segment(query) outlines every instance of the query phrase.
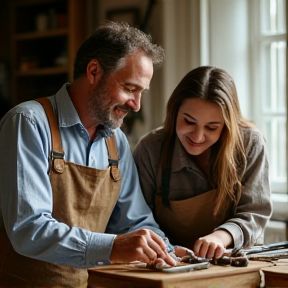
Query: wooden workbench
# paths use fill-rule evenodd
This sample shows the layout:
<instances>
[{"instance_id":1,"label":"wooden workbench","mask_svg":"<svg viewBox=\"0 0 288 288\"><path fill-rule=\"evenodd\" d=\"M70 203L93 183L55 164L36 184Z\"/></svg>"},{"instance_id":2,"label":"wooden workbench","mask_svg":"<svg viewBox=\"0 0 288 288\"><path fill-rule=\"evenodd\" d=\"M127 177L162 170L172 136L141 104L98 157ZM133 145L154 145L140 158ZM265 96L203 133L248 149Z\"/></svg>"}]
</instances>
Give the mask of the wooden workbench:
<instances>
[{"instance_id":1,"label":"wooden workbench","mask_svg":"<svg viewBox=\"0 0 288 288\"><path fill-rule=\"evenodd\" d=\"M248 288L259 287L261 281L260 272L261 268L272 266L273 263L266 262L250 261L247 267L217 266L212 265L207 269L188 272L168 273L151 270L144 268L133 267L126 265L117 265L105 266L89 269L89 288L94 288L98 287L107 288L155 288L184 288L188 287L199 288L209 287L218 288Z\"/></svg>"},{"instance_id":2,"label":"wooden workbench","mask_svg":"<svg viewBox=\"0 0 288 288\"><path fill-rule=\"evenodd\" d=\"M284 262L276 263L276 265L272 267L265 267L261 269L264 273L265 281L265 286L266 288L283 287L287 288L288 286L288 259Z\"/></svg>"}]
</instances>

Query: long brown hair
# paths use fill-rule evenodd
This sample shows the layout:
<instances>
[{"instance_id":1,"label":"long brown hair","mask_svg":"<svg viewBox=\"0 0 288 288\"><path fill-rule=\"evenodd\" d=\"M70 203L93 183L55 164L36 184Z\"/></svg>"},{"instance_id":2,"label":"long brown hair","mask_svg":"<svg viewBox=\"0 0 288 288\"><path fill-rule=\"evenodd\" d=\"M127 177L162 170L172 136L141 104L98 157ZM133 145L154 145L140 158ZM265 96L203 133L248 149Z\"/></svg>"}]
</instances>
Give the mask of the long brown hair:
<instances>
[{"instance_id":1,"label":"long brown hair","mask_svg":"<svg viewBox=\"0 0 288 288\"><path fill-rule=\"evenodd\" d=\"M227 72L221 69L209 66L203 66L192 70L182 79L173 92L167 104L166 115L164 126L163 152L162 159L169 155L172 155L171 150L174 150L170 143L174 143L176 135L176 120L179 109L185 99L190 98L198 98L216 103L221 107L224 119L224 126L219 140L213 145L210 160L209 176L213 189L217 189L218 195L214 212L217 212L221 204L227 197L231 198L234 203L238 203L241 192L241 177L246 164L246 157L241 134L240 127L251 127L254 125L243 117L241 113L236 88L233 80ZM171 159L161 164L163 170L171 164Z\"/></svg>"}]
</instances>

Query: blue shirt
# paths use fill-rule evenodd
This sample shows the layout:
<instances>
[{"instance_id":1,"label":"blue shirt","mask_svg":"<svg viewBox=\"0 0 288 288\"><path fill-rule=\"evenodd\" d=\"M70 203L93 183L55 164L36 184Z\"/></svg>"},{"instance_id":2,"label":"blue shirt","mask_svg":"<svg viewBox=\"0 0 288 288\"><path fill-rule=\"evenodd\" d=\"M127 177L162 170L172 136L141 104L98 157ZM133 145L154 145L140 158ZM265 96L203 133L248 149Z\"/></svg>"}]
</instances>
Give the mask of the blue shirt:
<instances>
[{"instance_id":1,"label":"blue shirt","mask_svg":"<svg viewBox=\"0 0 288 288\"><path fill-rule=\"evenodd\" d=\"M49 157L51 150L51 140L49 124L45 113L41 105L35 101L27 101L15 107L6 114L0 123L0 208L0 224L4 225L11 242L16 252L25 256L49 262L53 262L80 268L85 268L97 265L108 264L114 239L117 234L128 232L143 227L149 228L162 237L164 237L153 217L143 197L140 186L136 168L128 141L120 128L114 130L116 138L120 169L122 177L121 191L118 201L110 219L105 233L96 233L61 223L52 217L52 193L49 175ZM59 127L65 156L65 160L79 164L100 169L108 169L108 153L104 137L112 133L108 129L99 131L94 141L90 146L88 132L82 124L79 117L67 92L65 83L56 95L49 97L58 114Z\"/></svg>"}]
</instances>

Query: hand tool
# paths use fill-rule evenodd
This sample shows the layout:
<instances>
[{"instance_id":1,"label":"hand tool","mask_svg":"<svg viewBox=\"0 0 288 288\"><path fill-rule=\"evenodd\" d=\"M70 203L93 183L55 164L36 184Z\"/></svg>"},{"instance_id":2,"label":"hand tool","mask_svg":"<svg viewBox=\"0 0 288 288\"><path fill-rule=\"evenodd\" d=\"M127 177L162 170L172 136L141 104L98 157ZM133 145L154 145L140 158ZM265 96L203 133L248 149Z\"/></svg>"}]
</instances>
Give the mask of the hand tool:
<instances>
[{"instance_id":1,"label":"hand tool","mask_svg":"<svg viewBox=\"0 0 288 288\"><path fill-rule=\"evenodd\" d=\"M231 253L231 256L237 257L238 256L249 255L253 254L262 253L273 251L278 250L287 249L288 247L288 241L282 241L280 242L272 243L267 245L255 246L252 247L248 249L233 249Z\"/></svg>"},{"instance_id":2,"label":"hand tool","mask_svg":"<svg viewBox=\"0 0 288 288\"><path fill-rule=\"evenodd\" d=\"M187 255L181 258L181 262L188 263L197 263L208 262L214 265L222 265L220 266L230 265L236 267L245 267L248 265L249 261L246 255L242 255L238 257L235 257L224 255L220 258L216 259L216 258L209 259L195 256L194 252L191 250L187 249L187 252L186 250Z\"/></svg>"}]
</instances>

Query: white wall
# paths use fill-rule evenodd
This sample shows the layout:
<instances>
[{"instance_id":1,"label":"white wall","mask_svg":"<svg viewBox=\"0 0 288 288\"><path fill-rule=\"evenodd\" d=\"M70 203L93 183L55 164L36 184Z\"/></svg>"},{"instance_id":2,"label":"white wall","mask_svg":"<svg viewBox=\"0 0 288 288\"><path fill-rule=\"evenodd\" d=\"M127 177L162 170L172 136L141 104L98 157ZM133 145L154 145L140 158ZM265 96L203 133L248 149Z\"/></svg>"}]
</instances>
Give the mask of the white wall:
<instances>
[{"instance_id":1,"label":"white wall","mask_svg":"<svg viewBox=\"0 0 288 288\"><path fill-rule=\"evenodd\" d=\"M241 108L244 116L250 118L251 115L249 99L250 89L249 59L250 55L249 44L249 27L248 18L249 8L247 0L209 0L209 46L210 60L209 64L226 70L234 79L237 89Z\"/></svg>"},{"instance_id":2,"label":"white wall","mask_svg":"<svg viewBox=\"0 0 288 288\"><path fill-rule=\"evenodd\" d=\"M234 78L238 92L241 109L244 116L251 119L250 90L250 78L249 59L250 55L249 42L249 25L248 21L249 5L248 0L162 0L161 4L163 11L163 43L167 56L163 69L164 85L162 88L162 105L165 105L171 93L179 81L187 72L196 67L202 65L212 65L226 70ZM165 117L162 113L160 117ZM157 126L157 122L152 124Z\"/></svg>"}]
</instances>

